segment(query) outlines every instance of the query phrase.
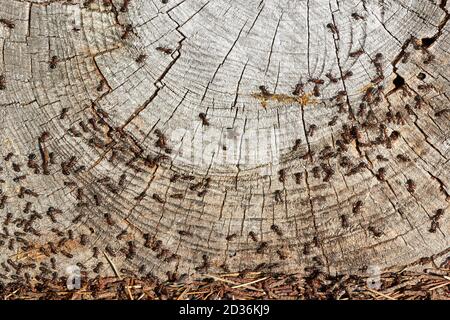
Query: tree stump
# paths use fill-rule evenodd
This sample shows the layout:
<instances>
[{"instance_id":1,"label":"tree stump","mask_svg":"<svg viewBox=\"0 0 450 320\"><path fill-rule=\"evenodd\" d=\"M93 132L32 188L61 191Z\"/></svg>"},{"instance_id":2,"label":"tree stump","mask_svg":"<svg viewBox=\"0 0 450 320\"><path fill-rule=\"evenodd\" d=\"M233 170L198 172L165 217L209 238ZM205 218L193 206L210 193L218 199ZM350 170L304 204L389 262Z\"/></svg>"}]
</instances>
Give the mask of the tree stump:
<instances>
[{"instance_id":1,"label":"tree stump","mask_svg":"<svg viewBox=\"0 0 450 320\"><path fill-rule=\"evenodd\" d=\"M449 4L445 0L415 1L374 0L356 1L282 0L184 1L110 0L36 1L0 0L1 67L0 72L0 222L0 276L3 282L64 277L76 266L88 277L114 275L143 277L152 275L161 278L210 273L253 271L297 273L319 270L328 273L359 273L374 267L382 269L411 264L424 257L444 255L449 250L450 136Z\"/></svg>"}]
</instances>

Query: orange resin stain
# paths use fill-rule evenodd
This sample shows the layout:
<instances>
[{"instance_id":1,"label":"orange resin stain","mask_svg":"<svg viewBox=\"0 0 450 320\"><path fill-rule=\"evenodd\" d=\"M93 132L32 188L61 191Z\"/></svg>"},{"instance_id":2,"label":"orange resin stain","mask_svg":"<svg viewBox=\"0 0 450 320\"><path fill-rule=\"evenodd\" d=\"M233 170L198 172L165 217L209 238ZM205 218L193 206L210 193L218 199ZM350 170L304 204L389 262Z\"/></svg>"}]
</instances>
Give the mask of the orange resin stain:
<instances>
[{"instance_id":1,"label":"orange resin stain","mask_svg":"<svg viewBox=\"0 0 450 320\"><path fill-rule=\"evenodd\" d=\"M251 95L260 102L262 107L267 108L269 102L273 102L285 105L293 104L297 104L301 106L305 106L313 104L317 104L317 100L310 98L313 96L310 94L304 94L297 96L290 95L284 94L275 94L259 93L255 93Z\"/></svg>"}]
</instances>

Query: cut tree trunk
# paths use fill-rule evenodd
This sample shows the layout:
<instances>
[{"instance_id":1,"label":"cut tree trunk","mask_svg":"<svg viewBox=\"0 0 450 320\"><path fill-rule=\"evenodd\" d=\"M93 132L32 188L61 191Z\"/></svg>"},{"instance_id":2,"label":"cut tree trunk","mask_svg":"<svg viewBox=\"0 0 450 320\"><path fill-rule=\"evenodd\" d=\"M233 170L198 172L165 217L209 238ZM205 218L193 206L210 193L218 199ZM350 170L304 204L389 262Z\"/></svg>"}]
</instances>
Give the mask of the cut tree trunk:
<instances>
[{"instance_id":1,"label":"cut tree trunk","mask_svg":"<svg viewBox=\"0 0 450 320\"><path fill-rule=\"evenodd\" d=\"M318 0L168 0L164 1L130 0L52 1L0 0L0 143L0 223L0 277L6 282L67 276L76 265L89 277L117 274L160 277L224 272L261 271L296 273L319 269L328 273L356 273L414 263L425 257L442 257L450 248L450 133L449 4L444 0L415 1L409 0L322 1Z\"/></svg>"}]
</instances>

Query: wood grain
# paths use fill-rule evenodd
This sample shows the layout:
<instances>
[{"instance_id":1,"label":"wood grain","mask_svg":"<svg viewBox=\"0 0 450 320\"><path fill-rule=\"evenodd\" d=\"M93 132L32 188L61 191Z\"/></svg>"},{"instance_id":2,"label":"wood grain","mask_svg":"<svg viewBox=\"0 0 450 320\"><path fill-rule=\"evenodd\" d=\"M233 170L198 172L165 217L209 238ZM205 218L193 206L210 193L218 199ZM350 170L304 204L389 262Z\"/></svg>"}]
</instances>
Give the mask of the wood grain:
<instances>
[{"instance_id":1,"label":"wood grain","mask_svg":"<svg viewBox=\"0 0 450 320\"><path fill-rule=\"evenodd\" d=\"M248 270L299 273L315 268L328 273L362 273L374 266L382 270L449 251L450 135L449 3L444 1L383 0L348 1L290 0L263 1L259 0L167 0L50 1L0 0L0 157L0 276L5 282L66 276L66 267L78 265L86 277L115 275L110 263L123 275L167 277Z\"/></svg>"}]
</instances>

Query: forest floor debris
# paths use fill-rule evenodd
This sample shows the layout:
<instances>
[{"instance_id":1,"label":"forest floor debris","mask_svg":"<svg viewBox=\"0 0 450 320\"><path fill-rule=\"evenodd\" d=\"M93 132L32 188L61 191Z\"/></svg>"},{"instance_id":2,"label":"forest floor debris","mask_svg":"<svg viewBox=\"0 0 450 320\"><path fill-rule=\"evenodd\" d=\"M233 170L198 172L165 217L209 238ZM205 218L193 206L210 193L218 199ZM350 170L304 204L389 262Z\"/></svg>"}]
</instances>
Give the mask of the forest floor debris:
<instances>
[{"instance_id":1,"label":"forest floor debris","mask_svg":"<svg viewBox=\"0 0 450 320\"><path fill-rule=\"evenodd\" d=\"M402 270L398 272L387 272L374 279L366 277L346 275L338 276L329 276L317 270L312 272L309 276L274 274L266 274L258 272L239 274L205 275L179 283L169 282L162 282L155 278L146 278L142 279L121 277L97 278L82 282L79 290L68 290L65 279L61 279L56 282L50 280L37 283L12 283L5 285L0 284L0 300L39 300L43 299L54 300L311 300L325 300L329 299L338 300L450 300L450 268L432 268L421 271Z\"/></svg>"}]
</instances>

